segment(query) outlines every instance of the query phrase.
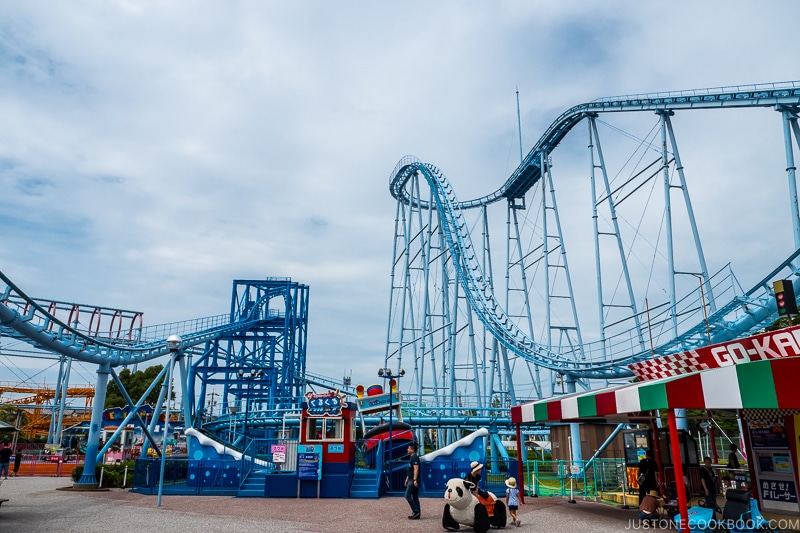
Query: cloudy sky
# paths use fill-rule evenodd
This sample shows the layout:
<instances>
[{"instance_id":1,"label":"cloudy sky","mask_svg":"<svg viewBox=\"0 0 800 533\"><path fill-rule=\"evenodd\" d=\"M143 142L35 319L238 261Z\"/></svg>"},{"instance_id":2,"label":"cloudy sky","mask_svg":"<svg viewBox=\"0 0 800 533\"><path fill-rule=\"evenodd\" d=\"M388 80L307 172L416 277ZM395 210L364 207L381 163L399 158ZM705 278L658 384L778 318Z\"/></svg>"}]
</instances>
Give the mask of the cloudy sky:
<instances>
[{"instance_id":1,"label":"cloudy sky","mask_svg":"<svg viewBox=\"0 0 800 533\"><path fill-rule=\"evenodd\" d=\"M389 174L401 157L409 153L440 167L462 200L497 190L519 161L515 91L519 88L523 143L526 152L560 113L575 104L604 96L800 79L796 25L799 6L792 0L772 1L755 10L752 2L460 1L353 2L335 1L0 2L0 269L31 296L142 311L147 325L227 313L232 280L285 276L310 286L308 370L336 377L352 369L354 382L370 382L384 358L395 204L388 191ZM704 179L694 187L710 193L704 205L722 208L706 224L723 251L741 243L725 240L746 233L760 273L792 252L787 213L777 231L749 231L749 222L763 218L786 189L780 115L762 109L701 115L719 129L697 135L733 144L712 156L687 133L699 118L684 122L685 156ZM55 379L53 369L41 371L45 363L0 357L0 381ZM743 181L764 183L746 194L709 172L734 170ZM731 213L723 207L729 196L749 197L754 204ZM72 382L93 381L89 370Z\"/></svg>"}]
</instances>

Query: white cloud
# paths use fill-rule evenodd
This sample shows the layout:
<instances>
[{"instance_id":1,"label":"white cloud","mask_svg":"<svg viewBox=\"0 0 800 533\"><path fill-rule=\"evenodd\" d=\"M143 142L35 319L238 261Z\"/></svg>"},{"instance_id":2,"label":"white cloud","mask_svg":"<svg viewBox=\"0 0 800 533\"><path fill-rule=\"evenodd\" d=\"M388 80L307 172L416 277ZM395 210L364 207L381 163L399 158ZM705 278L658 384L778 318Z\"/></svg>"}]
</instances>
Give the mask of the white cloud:
<instances>
[{"instance_id":1,"label":"white cloud","mask_svg":"<svg viewBox=\"0 0 800 533\"><path fill-rule=\"evenodd\" d=\"M574 104L606 95L795 79L794 3L787 0L755 12L746 2L706 3L552 2L406 2L400 3L318 2L2 3L0 12L0 268L32 295L143 311L149 325L226 312L232 279L288 276L310 286L309 370L332 375L353 367L356 380L370 381L383 360L395 205L388 192L388 175L398 159L409 152L443 169L461 200L481 196L498 188L518 162L514 90L520 88L525 153L557 115ZM719 205L741 205L743 182L763 184L746 194L754 218L763 217L786 187L779 114L761 109L741 112L680 113L674 120L701 223L716 263L730 254L730 236L741 236L763 258L731 257L740 266L755 273L789 254L788 214L770 233L751 224L748 206L718 214ZM586 175L585 128L578 128L556 153L556 175L565 191L580 189L568 177ZM761 139L746 134L752 123L764 133ZM587 217L588 196L583 196L577 212Z\"/></svg>"}]
</instances>

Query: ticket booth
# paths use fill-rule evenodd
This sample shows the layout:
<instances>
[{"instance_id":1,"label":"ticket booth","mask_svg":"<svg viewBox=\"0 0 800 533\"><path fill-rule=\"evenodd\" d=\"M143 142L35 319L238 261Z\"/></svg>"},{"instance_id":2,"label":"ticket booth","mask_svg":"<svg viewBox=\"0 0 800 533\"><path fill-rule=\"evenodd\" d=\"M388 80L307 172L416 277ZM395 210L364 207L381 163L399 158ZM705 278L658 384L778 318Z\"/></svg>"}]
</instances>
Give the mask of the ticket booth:
<instances>
[{"instance_id":1,"label":"ticket booth","mask_svg":"<svg viewBox=\"0 0 800 533\"><path fill-rule=\"evenodd\" d=\"M661 470L662 480L669 487L675 480L674 468L675 464L672 447L669 438L669 431L665 429L658 429L658 443L654 442L652 428L640 428L627 430L622 431L625 450L626 474L629 488L638 489L638 464L644 458L646 450L654 450L654 457ZM684 470L684 482L690 492L694 486L699 491L699 473L700 457L697 444L688 431L678 430L678 440L680 447L681 462Z\"/></svg>"},{"instance_id":2,"label":"ticket booth","mask_svg":"<svg viewBox=\"0 0 800 533\"><path fill-rule=\"evenodd\" d=\"M658 431L659 438L657 447L653 441L653 434L652 429L646 428L640 428L622 431L624 443L626 464L627 467L637 467L639 462L644 458L646 449L658 450L658 457L653 456L662 467L667 467L675 465L669 440L669 433L667 429L662 429ZM679 439L682 464L689 466L700 466L699 452L696 443L690 434L684 430L679 430Z\"/></svg>"},{"instance_id":3,"label":"ticket booth","mask_svg":"<svg viewBox=\"0 0 800 533\"><path fill-rule=\"evenodd\" d=\"M354 471L356 447L356 405L346 401L346 395L338 392L331 391L323 394L308 393L302 410L297 469L299 493L300 497L316 497L347 498Z\"/></svg>"}]
</instances>

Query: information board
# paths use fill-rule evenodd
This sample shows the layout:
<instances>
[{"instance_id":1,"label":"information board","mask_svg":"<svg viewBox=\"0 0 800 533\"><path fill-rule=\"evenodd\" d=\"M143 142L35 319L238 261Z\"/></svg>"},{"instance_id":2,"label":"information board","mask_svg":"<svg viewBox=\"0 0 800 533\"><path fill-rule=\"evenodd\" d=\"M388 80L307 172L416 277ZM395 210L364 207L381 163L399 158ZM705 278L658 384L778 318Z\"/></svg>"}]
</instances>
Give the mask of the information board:
<instances>
[{"instance_id":1,"label":"information board","mask_svg":"<svg viewBox=\"0 0 800 533\"><path fill-rule=\"evenodd\" d=\"M782 420L778 419L772 419L770 420L758 420L749 422L751 441L752 448L779 448L788 449L788 439L786 429Z\"/></svg>"},{"instance_id":2,"label":"information board","mask_svg":"<svg viewBox=\"0 0 800 533\"><path fill-rule=\"evenodd\" d=\"M762 480L760 483L760 491L763 499L778 502L798 503L798 500L795 482L787 480Z\"/></svg>"},{"instance_id":3,"label":"information board","mask_svg":"<svg viewBox=\"0 0 800 533\"><path fill-rule=\"evenodd\" d=\"M376 412L389 410L390 406L394 409L402 406L402 397L399 391L393 391L395 392L362 397L356 399L359 409L363 414L374 413Z\"/></svg>"},{"instance_id":4,"label":"information board","mask_svg":"<svg viewBox=\"0 0 800 533\"><path fill-rule=\"evenodd\" d=\"M286 445L278 445L274 444L270 446L270 452L272 455L272 459L273 463L286 463Z\"/></svg>"},{"instance_id":5,"label":"information board","mask_svg":"<svg viewBox=\"0 0 800 533\"><path fill-rule=\"evenodd\" d=\"M297 472L299 480L320 480L322 468L322 445L298 445L297 464Z\"/></svg>"}]
</instances>

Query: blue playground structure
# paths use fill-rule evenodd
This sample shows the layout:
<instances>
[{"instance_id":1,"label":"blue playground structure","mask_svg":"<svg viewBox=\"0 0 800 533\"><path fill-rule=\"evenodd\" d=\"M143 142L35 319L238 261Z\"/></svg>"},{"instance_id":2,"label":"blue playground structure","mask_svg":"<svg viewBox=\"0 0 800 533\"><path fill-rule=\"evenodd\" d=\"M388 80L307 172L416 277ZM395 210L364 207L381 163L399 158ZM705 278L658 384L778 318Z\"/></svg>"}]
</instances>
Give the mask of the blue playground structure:
<instances>
[{"instance_id":1,"label":"blue playground structure","mask_svg":"<svg viewBox=\"0 0 800 533\"><path fill-rule=\"evenodd\" d=\"M388 318L384 367L407 373L403 379L403 422L410 425L424 451L448 447L482 426L488 428L489 455L507 458L499 434L510 429L509 407L532 399L601 386L631 377L628 364L746 335L775 320L777 313L771 281L789 279L800 293L797 256L800 252L800 231L793 145L800 146L797 112L800 101L800 81L601 98L571 107L559 116L525 156L520 135L520 164L495 192L470 200L458 200L452 183L439 168L409 155L400 160L389 176L389 189L396 202ZM99 428L109 378L123 391L130 413L119 428L135 417L145 398L130 398L119 379L117 370L167 357L169 361L147 392L161 386L156 416L148 423L140 419L149 446L163 454L156 428L176 371L182 406L188 441L202 437L245 455L249 446L281 447L296 434L308 386L355 395L350 382L315 375L306 369L310 287L286 278L234 280L230 310L223 315L145 328L140 312L105 310L113 325L106 331L77 317L82 306L32 298L0 271L0 335L20 339L67 362L74 360L97 366L97 380L84 473L77 485L96 485L94 467L113 440L100 447ZM746 288L741 287L728 258L706 258L689 191L691 161L682 161L678 147L679 116L697 110L732 110L755 107L777 111L776 128L782 128L788 191L788 209L794 242L775 247L774 269ZM587 161L590 212L583 212L589 237L579 237L576 246L594 251L592 264L571 264L564 216L556 200L558 150L582 123L588 140ZM599 119L624 114L644 117L648 132L639 138ZM628 144L610 150L601 148L601 140L621 135ZM68 366L59 379L61 390L69 381ZM218 398L218 413L210 413L211 397ZM372 415L366 421L375 426L382 420ZM726 253L747 253L731 246Z\"/></svg>"}]
</instances>

